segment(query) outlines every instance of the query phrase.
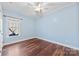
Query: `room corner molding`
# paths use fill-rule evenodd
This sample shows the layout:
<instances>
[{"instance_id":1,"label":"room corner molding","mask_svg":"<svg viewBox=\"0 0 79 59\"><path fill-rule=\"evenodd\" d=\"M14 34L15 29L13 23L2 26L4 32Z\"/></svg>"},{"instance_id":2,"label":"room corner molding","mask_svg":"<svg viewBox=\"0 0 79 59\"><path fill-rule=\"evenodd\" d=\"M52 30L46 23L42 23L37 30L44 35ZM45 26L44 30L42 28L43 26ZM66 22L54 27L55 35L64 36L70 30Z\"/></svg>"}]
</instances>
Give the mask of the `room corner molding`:
<instances>
[{"instance_id":1,"label":"room corner molding","mask_svg":"<svg viewBox=\"0 0 79 59\"><path fill-rule=\"evenodd\" d=\"M16 43L19 42L31 39L36 38L40 39L53 43L60 45L71 48L77 50L79 50L79 48L73 47L69 45L61 43L56 41L52 41L42 37L36 36L35 37L31 37L24 39L19 39L19 40L8 43L4 43L3 46Z\"/></svg>"},{"instance_id":2,"label":"room corner molding","mask_svg":"<svg viewBox=\"0 0 79 59\"><path fill-rule=\"evenodd\" d=\"M79 50L79 48L70 46L71 45L64 44L56 41L52 41L42 37L37 36L39 37L35 37L46 41L53 43L64 46L72 49Z\"/></svg>"},{"instance_id":3,"label":"room corner molding","mask_svg":"<svg viewBox=\"0 0 79 59\"><path fill-rule=\"evenodd\" d=\"M30 38L21 39L11 42L7 43L3 43L3 46L16 43L19 42L27 40L34 38L36 37L28 37Z\"/></svg>"}]
</instances>

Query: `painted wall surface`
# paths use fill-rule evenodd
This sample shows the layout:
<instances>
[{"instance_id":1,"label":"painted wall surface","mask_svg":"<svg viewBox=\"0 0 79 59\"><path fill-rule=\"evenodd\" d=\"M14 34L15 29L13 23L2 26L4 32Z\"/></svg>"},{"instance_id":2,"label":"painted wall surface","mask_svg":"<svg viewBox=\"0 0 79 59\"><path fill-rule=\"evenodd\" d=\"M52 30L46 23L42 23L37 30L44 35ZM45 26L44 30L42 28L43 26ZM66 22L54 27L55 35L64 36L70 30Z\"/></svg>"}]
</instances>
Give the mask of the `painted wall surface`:
<instances>
[{"instance_id":1,"label":"painted wall surface","mask_svg":"<svg viewBox=\"0 0 79 59\"><path fill-rule=\"evenodd\" d=\"M37 20L37 28L36 26L37 32L37 36L43 38L47 39L51 41L56 41L70 46L79 48L79 37L78 33L79 35L79 30L78 29L79 25L78 20L79 22L78 15L78 5L76 4L71 6L70 6L63 9L59 11L53 13L49 15L47 15Z\"/></svg>"},{"instance_id":2,"label":"painted wall surface","mask_svg":"<svg viewBox=\"0 0 79 59\"><path fill-rule=\"evenodd\" d=\"M21 14L15 11L8 10L4 10L4 14L16 17L20 17L24 19L22 20L21 21L21 25L20 23L21 30L20 28L21 32L20 31L21 35L19 36L10 37L7 35L8 27L7 27L8 25L7 18L4 17L3 20L3 25L4 29L3 27L4 34L3 32L4 36L4 43L10 43L10 42L19 40L26 39L32 37L39 37L47 39L51 41L56 41L67 45L71 45L70 46L79 48L79 43L78 45L79 41L79 25L78 21L79 22L78 18L79 18L78 16L79 14L78 12L79 8L78 9L79 5L75 4L76 5L73 5L69 7L67 7L63 9L56 12L49 14L51 15L46 15L42 17L38 17L35 19L34 17L33 19L24 15Z\"/></svg>"},{"instance_id":3,"label":"painted wall surface","mask_svg":"<svg viewBox=\"0 0 79 59\"><path fill-rule=\"evenodd\" d=\"M4 24L3 25L4 29L3 27L4 35L4 43L8 43L13 42L18 40L27 39L33 37L34 37L35 33L34 35L34 21L26 16L19 13L15 11L8 10L4 10L4 12L3 13L10 16L16 17L23 18L23 20L21 20L20 27L20 36L15 36L9 37L7 33L8 31L8 21L6 20L9 20L5 17L3 18L3 22Z\"/></svg>"}]
</instances>

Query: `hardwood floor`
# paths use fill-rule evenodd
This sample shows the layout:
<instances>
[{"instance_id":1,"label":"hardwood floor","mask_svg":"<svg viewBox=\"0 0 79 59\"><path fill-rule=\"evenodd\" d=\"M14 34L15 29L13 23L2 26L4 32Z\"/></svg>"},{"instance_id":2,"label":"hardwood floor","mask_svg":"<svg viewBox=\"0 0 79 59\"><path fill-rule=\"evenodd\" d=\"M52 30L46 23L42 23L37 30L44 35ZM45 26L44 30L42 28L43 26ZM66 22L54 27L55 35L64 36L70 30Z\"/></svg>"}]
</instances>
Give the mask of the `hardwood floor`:
<instances>
[{"instance_id":1,"label":"hardwood floor","mask_svg":"<svg viewBox=\"0 0 79 59\"><path fill-rule=\"evenodd\" d=\"M79 56L79 51L77 50L76 50L66 47L59 45L48 42L40 39L34 38L35 39L31 39L24 41L12 44L4 46L3 49L2 56Z\"/></svg>"}]
</instances>

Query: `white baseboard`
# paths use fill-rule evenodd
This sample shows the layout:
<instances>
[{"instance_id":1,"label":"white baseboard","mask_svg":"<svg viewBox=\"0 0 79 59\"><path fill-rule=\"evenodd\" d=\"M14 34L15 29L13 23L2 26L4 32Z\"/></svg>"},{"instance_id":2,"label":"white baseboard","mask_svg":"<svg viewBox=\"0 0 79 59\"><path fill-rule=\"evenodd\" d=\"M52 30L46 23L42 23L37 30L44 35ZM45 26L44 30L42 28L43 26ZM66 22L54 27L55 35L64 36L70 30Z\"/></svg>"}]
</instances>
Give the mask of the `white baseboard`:
<instances>
[{"instance_id":1,"label":"white baseboard","mask_svg":"<svg viewBox=\"0 0 79 59\"><path fill-rule=\"evenodd\" d=\"M60 45L67 47L74 49L79 50L79 48L73 47L69 45L58 42L49 40L41 37L31 37L29 38L23 39L15 41L8 43L3 44L3 46L10 44L17 43L15 42L20 42L26 40L33 39L31 38L36 38L48 41L49 42L54 43Z\"/></svg>"},{"instance_id":2,"label":"white baseboard","mask_svg":"<svg viewBox=\"0 0 79 59\"><path fill-rule=\"evenodd\" d=\"M7 43L3 43L3 46L15 43L27 40L34 38L36 37L28 37L30 38L21 39L14 41Z\"/></svg>"},{"instance_id":3,"label":"white baseboard","mask_svg":"<svg viewBox=\"0 0 79 59\"><path fill-rule=\"evenodd\" d=\"M46 41L53 43L60 45L71 48L77 50L79 50L79 48L73 47L69 45L61 43L56 41L52 41L41 37L35 37Z\"/></svg>"}]
</instances>

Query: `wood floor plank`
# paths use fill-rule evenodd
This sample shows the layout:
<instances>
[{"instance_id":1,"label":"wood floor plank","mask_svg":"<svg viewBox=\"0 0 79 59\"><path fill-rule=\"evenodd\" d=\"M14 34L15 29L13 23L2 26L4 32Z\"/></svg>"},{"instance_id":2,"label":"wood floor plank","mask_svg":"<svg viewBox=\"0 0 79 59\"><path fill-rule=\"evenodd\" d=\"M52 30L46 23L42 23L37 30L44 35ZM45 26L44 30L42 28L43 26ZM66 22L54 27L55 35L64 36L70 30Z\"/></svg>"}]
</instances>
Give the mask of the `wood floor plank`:
<instances>
[{"instance_id":1,"label":"wood floor plank","mask_svg":"<svg viewBox=\"0 0 79 59\"><path fill-rule=\"evenodd\" d=\"M53 43L48 42L37 38L33 38L33 39L26 40L21 42L19 42L12 44L4 46L2 52L2 56L79 56L79 51L77 50L76 50L66 47Z\"/></svg>"}]
</instances>

